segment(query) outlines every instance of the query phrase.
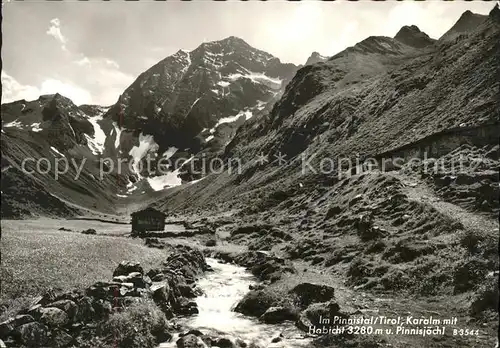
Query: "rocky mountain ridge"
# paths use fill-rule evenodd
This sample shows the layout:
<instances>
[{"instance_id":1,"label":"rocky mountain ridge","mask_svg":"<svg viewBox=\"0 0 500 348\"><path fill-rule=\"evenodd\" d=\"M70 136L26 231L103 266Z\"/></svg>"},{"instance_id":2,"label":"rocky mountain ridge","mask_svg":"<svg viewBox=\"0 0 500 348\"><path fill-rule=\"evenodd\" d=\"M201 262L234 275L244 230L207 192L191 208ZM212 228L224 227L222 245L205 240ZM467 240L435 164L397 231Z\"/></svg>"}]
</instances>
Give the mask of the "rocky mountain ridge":
<instances>
[{"instance_id":1,"label":"rocky mountain ridge","mask_svg":"<svg viewBox=\"0 0 500 348\"><path fill-rule=\"evenodd\" d=\"M496 6L483 23L453 40L439 41L432 45L417 48L406 45L395 39L384 37L371 37L323 62L301 68L287 86L283 95L265 119L249 121L242 126L224 152L225 158L239 158L245 163L240 176L225 174L206 178L183 191L171 191L160 207L188 207L198 203L203 206L220 199L221 207L238 206L249 199L246 192L257 195L271 185L273 192L282 184L286 187L310 180L318 180L318 175L310 171L302 175L302 155L315 154L310 165L317 167L323 158L329 159L367 157L388 151L441 131L498 123L498 81L493 77L498 75L499 26ZM260 154L268 154L269 162L260 166L255 161ZM276 157L279 153L287 157L285 166L278 166Z\"/></svg>"},{"instance_id":2,"label":"rocky mountain ridge","mask_svg":"<svg viewBox=\"0 0 500 348\"><path fill-rule=\"evenodd\" d=\"M93 180L102 158L107 157L113 162L123 159L132 164L118 174L115 168L108 168L104 180L109 202L114 206L125 204L131 196L161 198L164 188L205 177L196 173L197 159L228 158L236 157L248 162L260 153L284 154L292 167L298 168L295 158L305 150L319 150L334 156L358 153L381 153L433 132L476 123L470 115L481 113L476 119L489 122L489 111L494 104L491 100L491 90L475 90L477 106L468 105L469 113L461 111L447 119L429 112L441 110L443 101L448 98L444 93L460 94L472 86L465 85L458 91L440 87L456 78L457 64L467 72L465 61L484 60L482 77L492 72L494 58L482 56L481 49L494 50L494 46L478 43L481 36L494 37L495 10L488 17L465 13L450 31L463 33L451 41L447 35L435 42L414 26L404 26L394 38L372 36L326 60L313 52L311 58L322 60L302 67L295 73L296 67L250 46L243 40L233 37L203 44L191 52L181 50L161 61L142 74L123 93L116 104L106 108L86 105L78 107L62 96L43 96L36 102L19 101L2 105L2 157L18 166L26 153L38 156L46 152L54 159L60 156L89 160L83 170ZM153 172L140 172L139 165L149 153L154 159ZM157 164L161 158L175 163L166 174L158 171ZM399 119L400 107L423 118L417 122L415 117ZM12 155L10 151L39 142L46 144ZM391 134L388 138L372 136L373 128L382 134ZM94 208L97 193L84 205ZM470 45L479 45L477 52L466 54ZM418 109L425 99L434 105ZM460 52L464 57L459 62L448 56L458 57ZM98 192L102 187L100 183L93 186ZM45 138L32 142L30 137ZM247 163L244 172L253 167ZM36 181L43 183L44 179L39 176ZM486 78L488 84L495 84L491 79ZM449 73L436 73L440 69Z\"/></svg>"},{"instance_id":3,"label":"rocky mountain ridge","mask_svg":"<svg viewBox=\"0 0 500 348\"><path fill-rule=\"evenodd\" d=\"M101 166L105 170L104 187L101 179L91 185L87 182L72 183L70 178L79 173L77 164L60 176L65 179L63 184L53 179L55 172L54 168L50 168L49 172L52 178L37 174L19 180L30 181L35 186L40 184L51 192L61 192L61 196L68 196L71 203L81 204L86 208L102 209L119 206L121 199L129 197L133 192L152 193L165 187L179 185L182 181L180 172L176 165L156 177L157 171L143 172L139 170L141 163L148 153L158 160L171 158L172 163L181 163L200 152L217 152L222 151L240 125L250 118L258 116L281 95L283 87L291 78L296 68L293 64L282 64L278 58L252 47L239 38L230 37L223 40L204 43L191 52L181 50L161 61L142 74L123 93L116 104L106 107L91 105L76 106L72 101L58 94L43 96L34 101L22 100L2 105L2 161L18 169L7 175L18 176L24 158L48 158L53 166L58 157L85 163L82 169L83 175L93 180L98 177ZM116 166L119 160L124 160L126 164L119 172ZM77 196L85 191L86 199L80 200ZM15 204L18 198L12 198L13 204L20 208L23 204ZM96 201L104 201L109 203L101 207ZM66 192L64 187L72 187L72 192ZM11 201L7 193L5 203ZM40 213L45 210L38 206ZM45 191L44 196L52 195Z\"/></svg>"}]
</instances>

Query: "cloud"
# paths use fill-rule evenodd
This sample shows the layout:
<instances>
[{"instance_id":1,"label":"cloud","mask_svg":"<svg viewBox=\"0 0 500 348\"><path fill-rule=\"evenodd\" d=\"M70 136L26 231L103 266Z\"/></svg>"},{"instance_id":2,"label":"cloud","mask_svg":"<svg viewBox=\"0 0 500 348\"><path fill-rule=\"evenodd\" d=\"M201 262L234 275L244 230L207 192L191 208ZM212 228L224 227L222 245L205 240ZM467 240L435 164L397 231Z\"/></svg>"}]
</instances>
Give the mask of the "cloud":
<instances>
[{"instance_id":1,"label":"cloud","mask_svg":"<svg viewBox=\"0 0 500 348\"><path fill-rule=\"evenodd\" d=\"M55 18L50 21L51 26L49 28L46 32L46 34L53 37L58 41L61 43L61 47L64 51L68 50L66 48L67 38L62 34L60 26L60 20L57 18Z\"/></svg>"},{"instance_id":2,"label":"cloud","mask_svg":"<svg viewBox=\"0 0 500 348\"><path fill-rule=\"evenodd\" d=\"M93 57L68 49L68 40L61 30L61 21L57 18L50 20L50 27L45 33L54 38L61 44L61 49L66 53L58 56L58 68L50 72L41 71L42 77L36 84L24 85L12 76L2 70L2 103L23 99L32 100L36 99L41 95L58 93L70 99L77 105L95 103L101 105L110 105L117 101L119 95L135 80L132 75L122 72L118 63L114 60L107 57Z\"/></svg>"},{"instance_id":3,"label":"cloud","mask_svg":"<svg viewBox=\"0 0 500 348\"><path fill-rule=\"evenodd\" d=\"M72 100L76 105L87 104L92 104L92 97L90 93L86 90L82 88L71 83L66 83L56 79L48 79L42 82L41 89L41 95L48 94L53 94L58 93Z\"/></svg>"},{"instance_id":4,"label":"cloud","mask_svg":"<svg viewBox=\"0 0 500 348\"><path fill-rule=\"evenodd\" d=\"M74 63L80 66L91 66L91 64L90 60L86 57L85 56L82 58L74 61Z\"/></svg>"},{"instance_id":5,"label":"cloud","mask_svg":"<svg viewBox=\"0 0 500 348\"><path fill-rule=\"evenodd\" d=\"M54 94L58 93L70 99L77 105L84 104L88 104L92 102L91 94L86 90L71 83L65 82L55 79L50 78L43 81L40 87L29 85L24 85L20 83L13 77L8 74L3 70L1 74L2 92L2 103L6 103L22 99L31 100L38 99L39 95Z\"/></svg>"},{"instance_id":6,"label":"cloud","mask_svg":"<svg viewBox=\"0 0 500 348\"><path fill-rule=\"evenodd\" d=\"M36 87L28 85L22 85L15 79L2 70L1 75L1 81L2 89L1 102L4 103L22 99L33 100L38 98L40 94L40 90Z\"/></svg>"},{"instance_id":7,"label":"cloud","mask_svg":"<svg viewBox=\"0 0 500 348\"><path fill-rule=\"evenodd\" d=\"M82 55L72 62L79 67L72 69L71 75L75 77L81 84L86 86L93 91L93 102L102 105L110 105L117 101L119 95L136 79L132 75L122 72L118 63L115 61L105 57L87 57Z\"/></svg>"},{"instance_id":8,"label":"cloud","mask_svg":"<svg viewBox=\"0 0 500 348\"><path fill-rule=\"evenodd\" d=\"M117 62L106 57L89 57L82 53L73 52L69 50L65 46L68 42L67 38L62 34L59 19L57 17L50 22L51 26L47 33L57 39L62 45L62 49L67 53L66 58L70 60L73 64L69 65L64 70L67 77L92 91L92 98L88 91L72 84L62 83L58 80L50 79L44 82L46 89L62 88L60 94L67 96L77 104L88 103L91 101L100 105L110 105L117 101L120 94L134 81L134 77L121 71L120 66ZM62 92L66 90L66 95Z\"/></svg>"}]
</instances>

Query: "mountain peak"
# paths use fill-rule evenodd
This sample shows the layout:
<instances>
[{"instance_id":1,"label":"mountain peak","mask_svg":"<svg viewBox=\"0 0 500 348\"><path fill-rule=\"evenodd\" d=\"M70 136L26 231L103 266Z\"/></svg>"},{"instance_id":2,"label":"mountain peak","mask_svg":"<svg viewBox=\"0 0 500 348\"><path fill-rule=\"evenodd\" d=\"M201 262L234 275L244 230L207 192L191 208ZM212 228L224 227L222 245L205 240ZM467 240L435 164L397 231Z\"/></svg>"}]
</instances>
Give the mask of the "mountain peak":
<instances>
[{"instance_id":1,"label":"mountain peak","mask_svg":"<svg viewBox=\"0 0 500 348\"><path fill-rule=\"evenodd\" d=\"M235 36L230 36L223 39L212 41L202 43L202 46L210 46L214 45L227 46L243 46L245 47L250 46L247 42L240 38Z\"/></svg>"},{"instance_id":2,"label":"mountain peak","mask_svg":"<svg viewBox=\"0 0 500 348\"><path fill-rule=\"evenodd\" d=\"M489 18L490 18L497 22L498 23L500 23L500 3L497 3L494 7L490 12L489 14Z\"/></svg>"},{"instance_id":3,"label":"mountain peak","mask_svg":"<svg viewBox=\"0 0 500 348\"><path fill-rule=\"evenodd\" d=\"M415 25L409 26L403 26L395 36L394 39L402 43L412 47L418 48L422 48L433 44L435 40L431 39L427 34L423 32Z\"/></svg>"},{"instance_id":4,"label":"mountain peak","mask_svg":"<svg viewBox=\"0 0 500 348\"><path fill-rule=\"evenodd\" d=\"M318 52L316 51L315 50L307 60L305 65L309 65L318 63L319 62L323 62L327 60L329 58L327 57L323 56Z\"/></svg>"},{"instance_id":5,"label":"mountain peak","mask_svg":"<svg viewBox=\"0 0 500 348\"><path fill-rule=\"evenodd\" d=\"M461 33L464 33L472 31L485 21L488 16L474 13L468 10L462 14L458 20L453 26L453 27L446 32L439 40L441 41L450 39Z\"/></svg>"},{"instance_id":6,"label":"mountain peak","mask_svg":"<svg viewBox=\"0 0 500 348\"><path fill-rule=\"evenodd\" d=\"M72 100L67 97L66 97L59 93L54 93L56 94L51 94L39 95L41 96L37 99L40 101L45 102L49 101L52 102L62 102L66 104L69 103L74 104Z\"/></svg>"},{"instance_id":7,"label":"mountain peak","mask_svg":"<svg viewBox=\"0 0 500 348\"><path fill-rule=\"evenodd\" d=\"M238 37L234 36L230 36L226 38L219 41L221 41L231 43L243 43L247 44L244 40Z\"/></svg>"}]
</instances>

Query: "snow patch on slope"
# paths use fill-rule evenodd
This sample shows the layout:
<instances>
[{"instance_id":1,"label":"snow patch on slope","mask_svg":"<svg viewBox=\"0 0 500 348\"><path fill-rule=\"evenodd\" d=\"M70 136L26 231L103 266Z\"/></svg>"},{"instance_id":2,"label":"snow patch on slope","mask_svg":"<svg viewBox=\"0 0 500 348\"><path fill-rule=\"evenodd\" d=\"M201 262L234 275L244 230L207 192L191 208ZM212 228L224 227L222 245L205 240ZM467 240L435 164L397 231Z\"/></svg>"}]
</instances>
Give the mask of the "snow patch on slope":
<instances>
[{"instance_id":1,"label":"snow patch on slope","mask_svg":"<svg viewBox=\"0 0 500 348\"><path fill-rule=\"evenodd\" d=\"M141 132L139 136L139 146L133 146L128 155L132 156L133 162L133 169L136 175L137 174L141 179L142 177L139 172L139 163L146 154L151 151L153 152L157 151L159 146L154 140L153 135L145 135Z\"/></svg>"},{"instance_id":2,"label":"snow patch on slope","mask_svg":"<svg viewBox=\"0 0 500 348\"><path fill-rule=\"evenodd\" d=\"M170 147L161 155L166 159L168 159L174 155L178 150L178 148L174 147Z\"/></svg>"},{"instance_id":3,"label":"snow patch on slope","mask_svg":"<svg viewBox=\"0 0 500 348\"><path fill-rule=\"evenodd\" d=\"M22 126L23 126L21 122L17 120L15 120L13 121L8 123L2 126L5 127L9 127L22 128Z\"/></svg>"},{"instance_id":4,"label":"snow patch on slope","mask_svg":"<svg viewBox=\"0 0 500 348\"><path fill-rule=\"evenodd\" d=\"M257 83L261 83L272 89L280 89L282 84L282 80L278 78L276 78L270 77L262 73L258 73L250 72L248 74L244 74L238 73L234 74L230 74L227 78L232 81L242 78L250 79L252 82Z\"/></svg>"},{"instance_id":5,"label":"snow patch on slope","mask_svg":"<svg viewBox=\"0 0 500 348\"><path fill-rule=\"evenodd\" d=\"M243 111L240 111L237 115L233 116L226 117L219 119L215 127L213 128L215 128L221 124L226 123L231 123L237 121L240 117L245 116L245 120L249 120L253 115L251 111L247 110Z\"/></svg>"},{"instance_id":6,"label":"snow patch on slope","mask_svg":"<svg viewBox=\"0 0 500 348\"><path fill-rule=\"evenodd\" d=\"M190 52L189 52L185 50L181 50L179 51L185 54L185 56L184 57L186 61L187 65L182 69L182 73L184 73L188 70L192 63L190 55Z\"/></svg>"},{"instance_id":7,"label":"snow patch on slope","mask_svg":"<svg viewBox=\"0 0 500 348\"><path fill-rule=\"evenodd\" d=\"M91 150L94 155L98 155L103 153L104 149L104 145L106 138L105 134L98 122L103 119L102 114L97 116L91 117L88 118L89 122L93 125L94 131L94 136L93 138L87 135L86 136Z\"/></svg>"},{"instance_id":8,"label":"snow patch on slope","mask_svg":"<svg viewBox=\"0 0 500 348\"><path fill-rule=\"evenodd\" d=\"M117 149L120 145L120 140L122 129L118 126L116 122L113 122L113 124L115 132L115 149Z\"/></svg>"},{"instance_id":9,"label":"snow patch on slope","mask_svg":"<svg viewBox=\"0 0 500 348\"><path fill-rule=\"evenodd\" d=\"M30 126L32 126L31 130L34 132L38 132L42 131L42 128L40 128L40 124L41 124L39 121L38 123L34 123Z\"/></svg>"},{"instance_id":10,"label":"snow patch on slope","mask_svg":"<svg viewBox=\"0 0 500 348\"><path fill-rule=\"evenodd\" d=\"M219 119L215 126L209 130L210 135L205 139L206 143L212 139L216 129L219 125L226 123L232 123L244 116L246 121L253 117L253 115L252 111L248 110L242 110L244 111L240 111L237 115L233 116L226 117Z\"/></svg>"},{"instance_id":11,"label":"snow patch on slope","mask_svg":"<svg viewBox=\"0 0 500 348\"><path fill-rule=\"evenodd\" d=\"M196 99L191 106L188 112L186 113L188 114L190 113L192 109L201 98L202 97L200 97Z\"/></svg>"},{"instance_id":12,"label":"snow patch on slope","mask_svg":"<svg viewBox=\"0 0 500 348\"><path fill-rule=\"evenodd\" d=\"M168 187L178 186L182 184L182 180L179 176L181 168L192 160L195 157L193 156L186 160L180 167L173 171L163 175L152 177L147 178L147 180L152 189L156 191L160 191Z\"/></svg>"},{"instance_id":13,"label":"snow patch on slope","mask_svg":"<svg viewBox=\"0 0 500 348\"><path fill-rule=\"evenodd\" d=\"M147 178L147 180L152 189L156 191L160 191L164 189L165 187L169 187L178 186L182 184L182 179L178 177L179 173L179 169L176 170L163 175L150 178Z\"/></svg>"},{"instance_id":14,"label":"snow patch on slope","mask_svg":"<svg viewBox=\"0 0 500 348\"><path fill-rule=\"evenodd\" d=\"M59 151L54 147L50 147L51 150L57 154L63 157L67 157Z\"/></svg>"}]
</instances>

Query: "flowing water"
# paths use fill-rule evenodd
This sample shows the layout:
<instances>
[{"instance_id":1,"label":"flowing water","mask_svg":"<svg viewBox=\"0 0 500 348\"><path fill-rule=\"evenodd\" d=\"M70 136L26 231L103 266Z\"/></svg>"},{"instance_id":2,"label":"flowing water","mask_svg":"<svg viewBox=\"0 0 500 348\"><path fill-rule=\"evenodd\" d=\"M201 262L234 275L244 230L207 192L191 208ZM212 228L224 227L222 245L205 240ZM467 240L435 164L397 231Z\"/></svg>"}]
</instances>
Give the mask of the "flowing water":
<instances>
[{"instance_id":1,"label":"flowing water","mask_svg":"<svg viewBox=\"0 0 500 348\"><path fill-rule=\"evenodd\" d=\"M199 280L198 285L205 293L196 299L200 314L185 318L180 318L177 322L192 329L198 329L205 334L216 333L222 333L230 337L242 339L248 343L254 342L260 347L277 347L290 348L310 346L310 340L304 338L303 334L290 322L274 325L260 323L256 318L252 318L232 311L237 302L249 291L249 285L258 283L257 279L242 267L230 264L223 264L214 259L207 258L207 263L213 268L214 272L207 273L205 277ZM175 347L176 336L170 343L161 343L160 348ZM272 338L279 337L281 333L283 340L276 343L271 343Z\"/></svg>"}]
</instances>

